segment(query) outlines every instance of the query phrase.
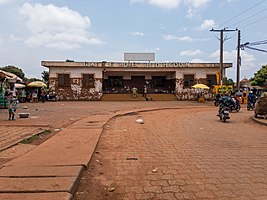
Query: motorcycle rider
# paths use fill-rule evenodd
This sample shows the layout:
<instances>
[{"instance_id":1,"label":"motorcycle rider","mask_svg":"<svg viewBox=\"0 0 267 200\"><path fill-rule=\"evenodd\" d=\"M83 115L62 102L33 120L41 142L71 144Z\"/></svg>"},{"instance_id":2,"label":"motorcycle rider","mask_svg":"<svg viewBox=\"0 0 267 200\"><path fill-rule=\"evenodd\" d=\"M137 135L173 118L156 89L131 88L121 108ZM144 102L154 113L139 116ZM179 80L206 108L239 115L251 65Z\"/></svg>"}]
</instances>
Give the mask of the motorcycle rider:
<instances>
[{"instance_id":1,"label":"motorcycle rider","mask_svg":"<svg viewBox=\"0 0 267 200\"><path fill-rule=\"evenodd\" d=\"M218 115L216 116L220 116L221 110L225 107L230 107L231 104L233 104L233 100L230 98L228 94L224 94L219 101L219 106Z\"/></svg>"},{"instance_id":2,"label":"motorcycle rider","mask_svg":"<svg viewBox=\"0 0 267 200\"><path fill-rule=\"evenodd\" d=\"M215 107L216 106L220 105L219 104L219 100L221 99L221 95L220 94L216 94L214 100Z\"/></svg>"},{"instance_id":3,"label":"motorcycle rider","mask_svg":"<svg viewBox=\"0 0 267 200\"><path fill-rule=\"evenodd\" d=\"M248 96L247 103L248 105L252 103L253 107L255 107L255 105L257 98L256 100L256 95L251 91L250 91Z\"/></svg>"},{"instance_id":4,"label":"motorcycle rider","mask_svg":"<svg viewBox=\"0 0 267 200\"><path fill-rule=\"evenodd\" d=\"M237 109L240 103L239 100L236 95L234 91L231 95L232 103L234 109Z\"/></svg>"}]
</instances>

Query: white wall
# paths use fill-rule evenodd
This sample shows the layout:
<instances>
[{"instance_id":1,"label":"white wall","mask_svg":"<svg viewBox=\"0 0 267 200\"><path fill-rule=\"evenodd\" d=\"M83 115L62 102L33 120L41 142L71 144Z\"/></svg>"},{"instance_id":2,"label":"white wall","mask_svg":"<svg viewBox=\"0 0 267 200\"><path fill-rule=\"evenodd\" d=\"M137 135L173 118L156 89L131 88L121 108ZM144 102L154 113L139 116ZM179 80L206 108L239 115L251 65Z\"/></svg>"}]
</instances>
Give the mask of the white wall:
<instances>
[{"instance_id":1,"label":"white wall","mask_svg":"<svg viewBox=\"0 0 267 200\"><path fill-rule=\"evenodd\" d=\"M50 67L50 78L57 78L57 74L70 74L70 78L82 78L82 74L94 74L94 77L97 78L102 78L102 69L100 68L84 68L66 67Z\"/></svg>"}]
</instances>

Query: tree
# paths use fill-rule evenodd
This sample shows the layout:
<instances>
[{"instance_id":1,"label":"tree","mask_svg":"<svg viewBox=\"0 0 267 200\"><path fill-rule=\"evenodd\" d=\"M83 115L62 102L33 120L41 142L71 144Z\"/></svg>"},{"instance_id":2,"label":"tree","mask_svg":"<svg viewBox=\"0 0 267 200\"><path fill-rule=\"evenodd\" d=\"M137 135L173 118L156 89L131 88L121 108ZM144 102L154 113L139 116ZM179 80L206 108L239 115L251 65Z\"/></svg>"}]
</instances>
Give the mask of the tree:
<instances>
[{"instance_id":1,"label":"tree","mask_svg":"<svg viewBox=\"0 0 267 200\"><path fill-rule=\"evenodd\" d=\"M25 76L24 80L27 84L34 81L43 81L41 79L35 78L26 78Z\"/></svg>"},{"instance_id":2,"label":"tree","mask_svg":"<svg viewBox=\"0 0 267 200\"><path fill-rule=\"evenodd\" d=\"M49 79L49 72L47 71L43 71L42 74L42 78L44 82L48 83Z\"/></svg>"},{"instance_id":3,"label":"tree","mask_svg":"<svg viewBox=\"0 0 267 200\"><path fill-rule=\"evenodd\" d=\"M234 86L234 82L231 78L229 79L227 78L225 82L226 85L229 85Z\"/></svg>"},{"instance_id":4,"label":"tree","mask_svg":"<svg viewBox=\"0 0 267 200\"><path fill-rule=\"evenodd\" d=\"M260 86L264 86L266 85L267 77L267 65L263 66L262 67L259 71L258 70L250 80L251 84L254 85Z\"/></svg>"},{"instance_id":5,"label":"tree","mask_svg":"<svg viewBox=\"0 0 267 200\"><path fill-rule=\"evenodd\" d=\"M22 79L26 76L25 75L22 69L19 68L14 66L8 66L0 68L1 70L11 73L15 74L17 76Z\"/></svg>"}]
</instances>

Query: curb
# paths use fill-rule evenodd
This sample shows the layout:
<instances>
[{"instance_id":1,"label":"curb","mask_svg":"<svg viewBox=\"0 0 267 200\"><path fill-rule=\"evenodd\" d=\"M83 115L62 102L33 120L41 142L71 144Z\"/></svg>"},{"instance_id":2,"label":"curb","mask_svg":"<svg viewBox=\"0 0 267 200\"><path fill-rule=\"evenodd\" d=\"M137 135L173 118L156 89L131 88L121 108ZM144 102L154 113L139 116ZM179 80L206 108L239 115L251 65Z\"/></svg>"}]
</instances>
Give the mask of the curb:
<instances>
[{"instance_id":1,"label":"curb","mask_svg":"<svg viewBox=\"0 0 267 200\"><path fill-rule=\"evenodd\" d=\"M253 121L259 124L267 126L267 120L263 121L265 119L262 120L257 118L253 116L251 117ZM265 121L266 121L266 122L265 123Z\"/></svg>"}]
</instances>

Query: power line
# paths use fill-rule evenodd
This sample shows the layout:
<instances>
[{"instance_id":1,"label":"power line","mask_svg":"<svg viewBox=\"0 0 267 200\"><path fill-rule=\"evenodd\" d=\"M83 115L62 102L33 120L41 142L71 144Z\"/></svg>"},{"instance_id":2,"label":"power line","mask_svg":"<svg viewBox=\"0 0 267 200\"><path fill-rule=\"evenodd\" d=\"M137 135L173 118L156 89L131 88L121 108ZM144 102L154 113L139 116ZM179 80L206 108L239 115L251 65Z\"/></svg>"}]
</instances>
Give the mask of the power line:
<instances>
[{"instance_id":1,"label":"power line","mask_svg":"<svg viewBox=\"0 0 267 200\"><path fill-rule=\"evenodd\" d=\"M262 18L252 22L246 25L241 27L240 29L242 29L253 24L254 24L267 18L267 16L266 16Z\"/></svg>"},{"instance_id":2,"label":"power line","mask_svg":"<svg viewBox=\"0 0 267 200\"><path fill-rule=\"evenodd\" d=\"M267 10L267 8L266 8L262 10L252 15L251 15L248 17L234 24L229 26L229 27L233 27L238 24L251 18L252 17L256 16L256 15L261 13Z\"/></svg>"},{"instance_id":3,"label":"power line","mask_svg":"<svg viewBox=\"0 0 267 200\"><path fill-rule=\"evenodd\" d=\"M259 51L266 53L267 53L267 50L265 50L257 48L246 46L246 48L254 50Z\"/></svg>"},{"instance_id":4,"label":"power line","mask_svg":"<svg viewBox=\"0 0 267 200\"><path fill-rule=\"evenodd\" d=\"M254 45L258 45L267 44L267 40L263 40L261 41L250 43L246 43L246 45L250 45L250 46Z\"/></svg>"},{"instance_id":5,"label":"power line","mask_svg":"<svg viewBox=\"0 0 267 200\"><path fill-rule=\"evenodd\" d=\"M244 50L246 48L253 50L260 51L266 53L267 53L267 50L257 48L253 47L250 46L253 46L267 44L267 40L261 40L263 41L253 42L251 43L247 42L244 44L240 45L241 49Z\"/></svg>"},{"instance_id":6,"label":"power line","mask_svg":"<svg viewBox=\"0 0 267 200\"><path fill-rule=\"evenodd\" d=\"M220 25L218 26L220 27L233 20L234 19L235 19L248 11L256 7L262 3L266 1L267 0L264 0L251 7L243 11L239 14L229 19Z\"/></svg>"}]
</instances>

